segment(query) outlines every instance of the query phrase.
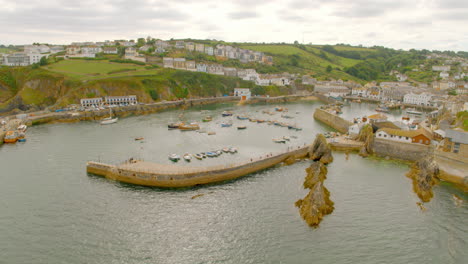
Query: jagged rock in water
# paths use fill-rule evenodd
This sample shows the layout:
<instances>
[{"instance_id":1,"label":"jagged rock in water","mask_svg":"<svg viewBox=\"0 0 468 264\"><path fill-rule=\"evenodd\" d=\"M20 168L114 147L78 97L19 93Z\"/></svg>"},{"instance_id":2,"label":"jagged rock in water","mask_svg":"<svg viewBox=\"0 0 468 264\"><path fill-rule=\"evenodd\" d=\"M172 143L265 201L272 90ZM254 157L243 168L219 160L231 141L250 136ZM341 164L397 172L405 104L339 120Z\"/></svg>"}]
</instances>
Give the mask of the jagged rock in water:
<instances>
[{"instance_id":1,"label":"jagged rock in water","mask_svg":"<svg viewBox=\"0 0 468 264\"><path fill-rule=\"evenodd\" d=\"M306 169L307 174L303 184L305 188L312 189L317 183L322 182L326 179L327 171L327 167L320 162L314 162L310 167Z\"/></svg>"},{"instance_id":2,"label":"jagged rock in water","mask_svg":"<svg viewBox=\"0 0 468 264\"><path fill-rule=\"evenodd\" d=\"M370 154L372 154L372 149L371 147L374 136L373 130L372 126L368 124L368 125L363 126L356 140L364 142L364 146L360 149L359 154L361 156L366 157Z\"/></svg>"},{"instance_id":3,"label":"jagged rock in water","mask_svg":"<svg viewBox=\"0 0 468 264\"><path fill-rule=\"evenodd\" d=\"M432 187L438 182L439 178L439 167L434 159L433 155L429 155L424 158L418 161L412 166L410 170L407 174L407 177L411 178L413 183L413 188L414 192L418 195L422 202L428 202L432 199L433 195Z\"/></svg>"},{"instance_id":4,"label":"jagged rock in water","mask_svg":"<svg viewBox=\"0 0 468 264\"><path fill-rule=\"evenodd\" d=\"M324 186L322 181L318 181L310 191L305 197L304 199L298 200L295 204L299 209L300 215L306 222L309 226L314 227L318 227L319 224L324 216L331 213L334 209L334 203L329 199L330 194L328 190Z\"/></svg>"},{"instance_id":5,"label":"jagged rock in water","mask_svg":"<svg viewBox=\"0 0 468 264\"><path fill-rule=\"evenodd\" d=\"M325 164L331 163L333 160L332 152L330 147L324 135L322 134L318 134L311 147L309 150L309 158L315 161L319 161Z\"/></svg>"}]
</instances>

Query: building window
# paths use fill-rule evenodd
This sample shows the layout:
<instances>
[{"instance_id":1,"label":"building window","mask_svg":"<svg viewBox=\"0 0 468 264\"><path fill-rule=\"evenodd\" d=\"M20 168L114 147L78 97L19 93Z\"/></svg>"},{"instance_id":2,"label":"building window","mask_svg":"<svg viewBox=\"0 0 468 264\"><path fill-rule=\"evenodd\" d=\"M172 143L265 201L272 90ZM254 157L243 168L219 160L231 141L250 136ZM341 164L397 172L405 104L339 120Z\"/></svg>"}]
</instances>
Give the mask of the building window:
<instances>
[{"instance_id":1,"label":"building window","mask_svg":"<svg viewBox=\"0 0 468 264\"><path fill-rule=\"evenodd\" d=\"M460 143L454 143L453 152L455 153L459 153L460 145Z\"/></svg>"}]
</instances>

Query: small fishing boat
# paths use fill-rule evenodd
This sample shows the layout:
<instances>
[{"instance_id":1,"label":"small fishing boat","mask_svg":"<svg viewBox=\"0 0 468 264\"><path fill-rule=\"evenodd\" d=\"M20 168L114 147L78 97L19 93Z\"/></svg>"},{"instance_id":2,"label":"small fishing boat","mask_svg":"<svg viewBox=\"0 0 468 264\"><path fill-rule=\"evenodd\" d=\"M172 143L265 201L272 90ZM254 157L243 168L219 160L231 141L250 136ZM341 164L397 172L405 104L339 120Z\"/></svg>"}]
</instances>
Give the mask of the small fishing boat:
<instances>
[{"instance_id":1,"label":"small fishing boat","mask_svg":"<svg viewBox=\"0 0 468 264\"><path fill-rule=\"evenodd\" d=\"M110 116L101 120L100 124L103 125L112 124L117 122L118 121L118 117L114 118L112 116L112 108L110 108Z\"/></svg>"},{"instance_id":2,"label":"small fishing boat","mask_svg":"<svg viewBox=\"0 0 468 264\"><path fill-rule=\"evenodd\" d=\"M290 119L295 118L293 116L285 115L281 115L282 118Z\"/></svg>"},{"instance_id":3,"label":"small fishing boat","mask_svg":"<svg viewBox=\"0 0 468 264\"><path fill-rule=\"evenodd\" d=\"M228 147L226 147L221 150L225 153L228 153L230 148Z\"/></svg>"},{"instance_id":4,"label":"small fishing boat","mask_svg":"<svg viewBox=\"0 0 468 264\"><path fill-rule=\"evenodd\" d=\"M421 115L424 113L419 111L418 111L414 108L408 108L407 110L406 108L406 113L409 114L417 115Z\"/></svg>"},{"instance_id":5,"label":"small fishing boat","mask_svg":"<svg viewBox=\"0 0 468 264\"><path fill-rule=\"evenodd\" d=\"M21 138L17 140L19 141L17 142L26 142L26 138Z\"/></svg>"},{"instance_id":6,"label":"small fishing boat","mask_svg":"<svg viewBox=\"0 0 468 264\"><path fill-rule=\"evenodd\" d=\"M290 129L298 131L302 130L302 128L300 128L295 125L288 125L288 129Z\"/></svg>"},{"instance_id":7,"label":"small fishing boat","mask_svg":"<svg viewBox=\"0 0 468 264\"><path fill-rule=\"evenodd\" d=\"M185 125L184 124L183 122L180 122L176 123L172 123L168 125L168 128L171 129L178 129L181 125Z\"/></svg>"},{"instance_id":8,"label":"small fishing boat","mask_svg":"<svg viewBox=\"0 0 468 264\"><path fill-rule=\"evenodd\" d=\"M208 132L207 135L216 135L216 132L210 131L212 132Z\"/></svg>"},{"instance_id":9,"label":"small fishing boat","mask_svg":"<svg viewBox=\"0 0 468 264\"><path fill-rule=\"evenodd\" d=\"M278 143L286 143L286 140L282 138L278 138L276 139L272 139L273 142Z\"/></svg>"},{"instance_id":10,"label":"small fishing boat","mask_svg":"<svg viewBox=\"0 0 468 264\"><path fill-rule=\"evenodd\" d=\"M196 159L201 160L203 159L203 155L199 153L193 155Z\"/></svg>"},{"instance_id":11,"label":"small fishing boat","mask_svg":"<svg viewBox=\"0 0 468 264\"><path fill-rule=\"evenodd\" d=\"M238 152L237 148L233 147L230 147L229 150L230 153L233 154Z\"/></svg>"},{"instance_id":12,"label":"small fishing boat","mask_svg":"<svg viewBox=\"0 0 468 264\"><path fill-rule=\"evenodd\" d=\"M275 107L275 111L280 112L284 111L285 109L281 107Z\"/></svg>"},{"instance_id":13,"label":"small fishing boat","mask_svg":"<svg viewBox=\"0 0 468 264\"><path fill-rule=\"evenodd\" d=\"M216 156L219 156L223 153L222 150L217 150L214 152L218 155Z\"/></svg>"},{"instance_id":14,"label":"small fishing boat","mask_svg":"<svg viewBox=\"0 0 468 264\"><path fill-rule=\"evenodd\" d=\"M384 106L379 106L381 107L377 107L375 110L375 111L380 112L389 113L389 111L388 107Z\"/></svg>"},{"instance_id":15,"label":"small fishing boat","mask_svg":"<svg viewBox=\"0 0 468 264\"><path fill-rule=\"evenodd\" d=\"M185 131L197 130L200 129L200 125L199 127L198 123L192 122L194 123L180 125L179 128L180 130Z\"/></svg>"},{"instance_id":16,"label":"small fishing boat","mask_svg":"<svg viewBox=\"0 0 468 264\"><path fill-rule=\"evenodd\" d=\"M217 156L216 152L206 152L206 156L211 158L212 157L217 157L218 155Z\"/></svg>"},{"instance_id":17,"label":"small fishing boat","mask_svg":"<svg viewBox=\"0 0 468 264\"><path fill-rule=\"evenodd\" d=\"M252 122L257 122L257 119L253 118L249 118L249 121Z\"/></svg>"},{"instance_id":18,"label":"small fishing boat","mask_svg":"<svg viewBox=\"0 0 468 264\"><path fill-rule=\"evenodd\" d=\"M204 122L208 122L212 121L212 117L211 116L207 116L203 118L202 121Z\"/></svg>"},{"instance_id":19,"label":"small fishing boat","mask_svg":"<svg viewBox=\"0 0 468 264\"><path fill-rule=\"evenodd\" d=\"M23 125L18 126L17 130L21 132L26 132L27 128L28 128L27 125L21 124Z\"/></svg>"},{"instance_id":20,"label":"small fishing boat","mask_svg":"<svg viewBox=\"0 0 468 264\"><path fill-rule=\"evenodd\" d=\"M4 143L16 143L18 140L19 135L17 131L7 131L4 138Z\"/></svg>"},{"instance_id":21,"label":"small fishing boat","mask_svg":"<svg viewBox=\"0 0 468 264\"><path fill-rule=\"evenodd\" d=\"M223 111L222 114L223 117L231 116L234 114L230 111Z\"/></svg>"},{"instance_id":22,"label":"small fishing boat","mask_svg":"<svg viewBox=\"0 0 468 264\"><path fill-rule=\"evenodd\" d=\"M263 123L266 121L262 119L257 119L257 123Z\"/></svg>"},{"instance_id":23,"label":"small fishing boat","mask_svg":"<svg viewBox=\"0 0 468 264\"><path fill-rule=\"evenodd\" d=\"M222 124L221 122L221 127L231 127L232 125L232 123L224 122Z\"/></svg>"},{"instance_id":24,"label":"small fishing boat","mask_svg":"<svg viewBox=\"0 0 468 264\"><path fill-rule=\"evenodd\" d=\"M180 160L180 156L176 154L171 154L168 156L169 160L170 160L174 162L176 162Z\"/></svg>"},{"instance_id":25,"label":"small fishing boat","mask_svg":"<svg viewBox=\"0 0 468 264\"><path fill-rule=\"evenodd\" d=\"M238 126L237 129L239 130L243 130L247 128L247 126Z\"/></svg>"},{"instance_id":26,"label":"small fishing boat","mask_svg":"<svg viewBox=\"0 0 468 264\"><path fill-rule=\"evenodd\" d=\"M290 137L286 136L283 136L283 139L287 141L290 141Z\"/></svg>"},{"instance_id":27,"label":"small fishing boat","mask_svg":"<svg viewBox=\"0 0 468 264\"><path fill-rule=\"evenodd\" d=\"M145 140L144 139L143 137L138 137L134 139L136 140L135 141Z\"/></svg>"},{"instance_id":28,"label":"small fishing boat","mask_svg":"<svg viewBox=\"0 0 468 264\"><path fill-rule=\"evenodd\" d=\"M26 138L24 137L26 137L25 132L19 132L18 137L18 142L26 142Z\"/></svg>"},{"instance_id":29,"label":"small fishing boat","mask_svg":"<svg viewBox=\"0 0 468 264\"><path fill-rule=\"evenodd\" d=\"M183 158L186 162L190 162L192 158L192 155L187 153L186 152L183 156Z\"/></svg>"},{"instance_id":30,"label":"small fishing boat","mask_svg":"<svg viewBox=\"0 0 468 264\"><path fill-rule=\"evenodd\" d=\"M403 116L402 119L402 120L409 121L410 119L411 118L407 116Z\"/></svg>"},{"instance_id":31,"label":"small fishing boat","mask_svg":"<svg viewBox=\"0 0 468 264\"><path fill-rule=\"evenodd\" d=\"M242 120L247 120L250 118L248 117L243 115L241 116L237 116L237 119Z\"/></svg>"}]
</instances>

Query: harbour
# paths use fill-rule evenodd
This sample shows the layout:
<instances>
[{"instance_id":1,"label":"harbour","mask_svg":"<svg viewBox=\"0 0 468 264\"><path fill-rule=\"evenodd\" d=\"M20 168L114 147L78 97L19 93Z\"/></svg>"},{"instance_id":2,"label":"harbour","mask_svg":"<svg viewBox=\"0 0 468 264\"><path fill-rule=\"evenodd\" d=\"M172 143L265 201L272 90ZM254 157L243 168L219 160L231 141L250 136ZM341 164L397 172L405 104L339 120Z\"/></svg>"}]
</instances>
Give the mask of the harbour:
<instances>
[{"instance_id":1,"label":"harbour","mask_svg":"<svg viewBox=\"0 0 468 264\"><path fill-rule=\"evenodd\" d=\"M90 160L107 164L120 164L130 158L169 166L174 164L167 158L169 153L198 153L234 145L238 150L237 155L223 154L217 158L193 159L189 162L178 161L176 168L207 167L241 163L271 153L276 153L306 144L311 144L317 134L334 130L312 119L314 111L324 104L316 101L281 104L303 129L298 131L265 123L255 123L233 117L220 117L223 111L230 110L236 114L248 113L253 117L263 119L281 119L280 114L262 114L263 110L274 111L275 104L254 104L241 107L231 103L193 107L186 110L174 110L141 116L123 118L116 123L104 126L96 122L86 122L33 126L28 129L28 141L24 144L5 144L0 149L0 167L8 168L9 174L1 174L0 197L4 205L0 219L0 248L5 249L2 260L8 263L25 263L29 252L34 252L40 263L66 262L71 263L111 262L127 250L123 261L133 263L190 263L194 262L257 263L281 262L288 263L303 263L313 258L329 263L352 261L362 263L375 263L385 259L403 263L412 262L458 263L466 258L466 230L462 224L468 215L466 203L458 207L451 196L455 194L467 201L466 193L449 183L443 182L434 188L434 197L422 213L416 204L419 198L412 192L411 180L404 176L409 168L407 163L379 158L365 158L338 152L333 153L335 161L328 166L327 187L335 204L335 211L326 217L319 229L311 229L305 225L294 207L294 202L305 195L302 184L309 161L300 161L288 166L275 166L235 179L216 184L175 189L138 186L88 174L83 166ZM212 135L195 131L168 130L167 124L178 121L182 112L188 121L201 119L210 114L213 118L212 122L200 123L201 129L217 133ZM343 116L361 116L374 112L375 105L358 104L344 109ZM287 136L292 140L284 144L275 144L271 139ZM233 127L221 128L220 123L227 118L233 118ZM238 125L247 125L247 130L237 130ZM80 251L68 250L79 245Z\"/></svg>"}]
</instances>

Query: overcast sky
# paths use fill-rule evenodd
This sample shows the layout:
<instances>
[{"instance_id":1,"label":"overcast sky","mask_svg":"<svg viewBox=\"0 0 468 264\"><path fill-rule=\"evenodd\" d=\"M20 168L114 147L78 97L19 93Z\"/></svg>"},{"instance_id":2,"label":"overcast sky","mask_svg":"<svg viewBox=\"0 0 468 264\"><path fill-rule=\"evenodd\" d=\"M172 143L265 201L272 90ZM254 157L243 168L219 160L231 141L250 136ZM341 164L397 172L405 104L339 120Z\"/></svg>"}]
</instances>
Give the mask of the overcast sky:
<instances>
[{"instance_id":1,"label":"overcast sky","mask_svg":"<svg viewBox=\"0 0 468 264\"><path fill-rule=\"evenodd\" d=\"M296 40L306 43L325 44L346 43L356 45L361 44L365 46L380 45L393 48L409 49L468 50L468 0L276 0L99 0L0 0L0 44L25 44L35 42L66 44L75 41L96 41L120 39L132 39L149 36L162 39L179 38L213 39L237 42L292 42Z\"/></svg>"}]
</instances>

